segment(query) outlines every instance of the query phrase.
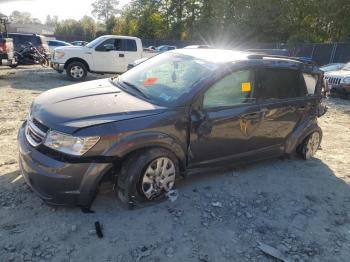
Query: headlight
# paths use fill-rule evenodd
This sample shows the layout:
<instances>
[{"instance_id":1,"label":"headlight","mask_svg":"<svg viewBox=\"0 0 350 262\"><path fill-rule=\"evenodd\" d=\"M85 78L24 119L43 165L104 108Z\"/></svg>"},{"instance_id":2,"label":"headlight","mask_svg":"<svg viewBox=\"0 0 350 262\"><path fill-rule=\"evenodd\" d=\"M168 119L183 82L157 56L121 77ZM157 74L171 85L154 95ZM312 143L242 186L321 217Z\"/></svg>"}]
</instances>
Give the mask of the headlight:
<instances>
[{"instance_id":1,"label":"headlight","mask_svg":"<svg viewBox=\"0 0 350 262\"><path fill-rule=\"evenodd\" d=\"M350 84L350 77L346 77L342 79L341 83Z\"/></svg>"},{"instance_id":2,"label":"headlight","mask_svg":"<svg viewBox=\"0 0 350 262\"><path fill-rule=\"evenodd\" d=\"M63 51L55 51L54 53L54 57L58 59L62 59L65 55L65 52Z\"/></svg>"},{"instance_id":3,"label":"headlight","mask_svg":"<svg viewBox=\"0 0 350 262\"><path fill-rule=\"evenodd\" d=\"M55 150L68 154L76 156L81 156L89 150L99 141L100 137L96 136L90 137L77 137L65 134L55 131L50 130L47 134L44 144L49 147Z\"/></svg>"}]
</instances>

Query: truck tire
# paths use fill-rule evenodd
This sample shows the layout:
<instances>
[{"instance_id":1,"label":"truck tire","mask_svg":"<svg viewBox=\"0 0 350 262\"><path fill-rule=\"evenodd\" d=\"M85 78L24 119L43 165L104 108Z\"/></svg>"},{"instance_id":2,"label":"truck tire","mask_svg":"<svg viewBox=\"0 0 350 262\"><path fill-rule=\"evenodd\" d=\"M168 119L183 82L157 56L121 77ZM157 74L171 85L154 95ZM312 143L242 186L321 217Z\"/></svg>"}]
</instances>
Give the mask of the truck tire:
<instances>
[{"instance_id":1,"label":"truck tire","mask_svg":"<svg viewBox=\"0 0 350 262\"><path fill-rule=\"evenodd\" d=\"M66 72L69 79L73 81L81 81L85 79L87 75L87 70L86 65L80 62L72 62L70 63L69 63L66 69Z\"/></svg>"},{"instance_id":2,"label":"truck tire","mask_svg":"<svg viewBox=\"0 0 350 262\"><path fill-rule=\"evenodd\" d=\"M153 203L158 200L164 200L167 192L168 192L174 187L175 179L179 179L179 163L177 158L171 151L161 148L152 148L137 152L126 159L122 165L117 184L117 193L120 200L129 208L141 207Z\"/></svg>"}]
</instances>

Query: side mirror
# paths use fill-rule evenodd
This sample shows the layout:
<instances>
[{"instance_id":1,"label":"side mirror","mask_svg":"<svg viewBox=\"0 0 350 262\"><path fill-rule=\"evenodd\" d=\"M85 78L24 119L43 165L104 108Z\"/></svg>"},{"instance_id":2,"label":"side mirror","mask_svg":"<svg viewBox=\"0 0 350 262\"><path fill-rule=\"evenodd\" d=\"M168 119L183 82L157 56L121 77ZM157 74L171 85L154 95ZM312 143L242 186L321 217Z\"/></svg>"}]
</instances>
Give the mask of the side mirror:
<instances>
[{"instance_id":1,"label":"side mirror","mask_svg":"<svg viewBox=\"0 0 350 262\"><path fill-rule=\"evenodd\" d=\"M105 44L104 46L104 50L107 51L111 51L115 50L115 46L112 44Z\"/></svg>"}]
</instances>

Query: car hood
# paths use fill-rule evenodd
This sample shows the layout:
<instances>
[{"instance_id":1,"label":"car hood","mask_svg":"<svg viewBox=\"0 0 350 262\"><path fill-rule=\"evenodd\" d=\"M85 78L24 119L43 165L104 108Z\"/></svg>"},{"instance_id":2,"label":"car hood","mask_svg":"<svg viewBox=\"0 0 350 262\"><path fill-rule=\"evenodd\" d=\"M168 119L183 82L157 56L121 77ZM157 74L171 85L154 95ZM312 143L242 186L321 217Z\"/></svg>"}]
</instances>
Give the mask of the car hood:
<instances>
[{"instance_id":1,"label":"car hood","mask_svg":"<svg viewBox=\"0 0 350 262\"><path fill-rule=\"evenodd\" d=\"M38 96L34 101L31 110L31 117L48 127L55 130L67 133L73 133L79 129L90 126L136 118L162 113L166 108L155 105L131 95L115 86L109 79L102 79L68 86L49 90Z\"/></svg>"},{"instance_id":2,"label":"car hood","mask_svg":"<svg viewBox=\"0 0 350 262\"><path fill-rule=\"evenodd\" d=\"M337 71L333 71L325 73L325 76L332 77L345 77L350 76L350 71L346 70L339 70Z\"/></svg>"}]
</instances>

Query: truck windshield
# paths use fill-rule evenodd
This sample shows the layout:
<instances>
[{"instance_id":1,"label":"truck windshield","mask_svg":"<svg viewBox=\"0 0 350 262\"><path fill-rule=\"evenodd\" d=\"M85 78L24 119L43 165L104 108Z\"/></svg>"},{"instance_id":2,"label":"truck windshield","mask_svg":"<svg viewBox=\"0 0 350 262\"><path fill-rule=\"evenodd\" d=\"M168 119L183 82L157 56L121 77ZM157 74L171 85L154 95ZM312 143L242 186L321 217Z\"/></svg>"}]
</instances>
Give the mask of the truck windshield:
<instances>
[{"instance_id":1,"label":"truck windshield","mask_svg":"<svg viewBox=\"0 0 350 262\"><path fill-rule=\"evenodd\" d=\"M212 71L216 68L215 64L189 56L172 53L165 53L154 57L144 62L115 79L114 81L119 81L128 85L136 88L146 96L150 98L154 101L165 105L174 103L183 96L190 93L197 82L211 75Z\"/></svg>"},{"instance_id":2,"label":"truck windshield","mask_svg":"<svg viewBox=\"0 0 350 262\"><path fill-rule=\"evenodd\" d=\"M91 48L95 46L97 44L103 41L101 40L106 38L106 36L102 36L100 37L99 37L90 42L86 45L86 47Z\"/></svg>"}]
</instances>

